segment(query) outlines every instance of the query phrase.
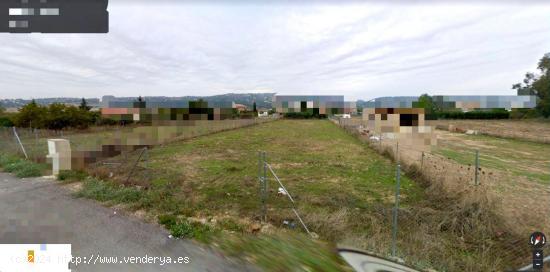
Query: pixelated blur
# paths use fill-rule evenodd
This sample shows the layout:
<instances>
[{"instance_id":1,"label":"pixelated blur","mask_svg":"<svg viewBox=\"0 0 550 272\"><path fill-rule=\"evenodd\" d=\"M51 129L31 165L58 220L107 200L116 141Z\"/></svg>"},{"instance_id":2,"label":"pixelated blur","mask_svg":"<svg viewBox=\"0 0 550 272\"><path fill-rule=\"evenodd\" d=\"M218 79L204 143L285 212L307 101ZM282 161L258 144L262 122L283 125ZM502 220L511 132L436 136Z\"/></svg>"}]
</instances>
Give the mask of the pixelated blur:
<instances>
[{"instance_id":1,"label":"pixelated blur","mask_svg":"<svg viewBox=\"0 0 550 272\"><path fill-rule=\"evenodd\" d=\"M109 25L108 0L1 0L0 5L0 32L19 33L31 33L35 32L42 33L108 33Z\"/></svg>"},{"instance_id":2,"label":"pixelated blur","mask_svg":"<svg viewBox=\"0 0 550 272\"><path fill-rule=\"evenodd\" d=\"M372 1L330 0L317 1L167 0L0 0L0 272L67 271L232 271L377 272L464 271L550 271L550 254L545 241L550 229L550 46L550 1L431 1Z\"/></svg>"}]
</instances>

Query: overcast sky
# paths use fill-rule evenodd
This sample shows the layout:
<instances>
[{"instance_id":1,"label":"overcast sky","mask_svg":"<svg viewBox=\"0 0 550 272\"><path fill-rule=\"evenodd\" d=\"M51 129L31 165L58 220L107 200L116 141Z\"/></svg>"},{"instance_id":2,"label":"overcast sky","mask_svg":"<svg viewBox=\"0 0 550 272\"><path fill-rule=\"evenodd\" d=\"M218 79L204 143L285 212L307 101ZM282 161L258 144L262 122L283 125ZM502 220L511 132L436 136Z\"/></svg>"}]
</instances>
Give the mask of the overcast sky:
<instances>
[{"instance_id":1,"label":"overcast sky","mask_svg":"<svg viewBox=\"0 0 550 272\"><path fill-rule=\"evenodd\" d=\"M167 0L159 4L148 4L144 1L111 0L109 5L110 19L110 34L0 34L0 98L83 97L155 95L160 96L209 95L230 92L276 92L284 94L344 94L347 99L370 99L378 96L432 94L514 94L511 85L522 80L525 72L535 70L537 61L550 50L550 5L536 4L523 5L511 3L459 4L455 2L433 5L428 2L410 5L399 2L392 4L348 2L344 5L332 5L329 1L306 4L274 4L254 5L241 2L179 3Z\"/></svg>"}]
</instances>

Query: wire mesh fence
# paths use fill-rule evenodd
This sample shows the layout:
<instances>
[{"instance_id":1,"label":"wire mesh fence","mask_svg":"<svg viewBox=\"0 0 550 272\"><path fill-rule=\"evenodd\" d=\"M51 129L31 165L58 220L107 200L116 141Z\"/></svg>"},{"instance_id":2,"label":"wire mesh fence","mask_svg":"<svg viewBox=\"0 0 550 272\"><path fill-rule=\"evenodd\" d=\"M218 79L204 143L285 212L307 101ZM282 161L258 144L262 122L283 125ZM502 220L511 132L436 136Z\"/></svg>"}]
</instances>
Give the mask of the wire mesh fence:
<instances>
[{"instance_id":1,"label":"wire mesh fence","mask_svg":"<svg viewBox=\"0 0 550 272\"><path fill-rule=\"evenodd\" d=\"M535 193L539 187L547 191L543 186L535 182L521 181L516 175L488 166L487 160L491 159L498 160L498 158L489 158L480 163L480 151L474 148L465 153L470 154L469 162L459 162L453 159L425 148L404 145L396 140L384 137L384 134L377 134L367 130L364 121L359 118L352 119L332 118L333 122L375 150L402 165L408 175L418 178L429 193L441 195L440 202L435 205L440 211L448 213L447 218L437 219L442 221L440 226L446 231L450 229L463 238L468 247L474 251L488 256L498 251L498 256L493 258L495 270L504 269L517 269L531 262L531 249L526 242L531 232L541 230L548 231L550 223L547 216L533 216L533 210L545 209L540 206L550 207L549 197L542 197L532 203L533 195L523 194L515 188L531 186ZM397 236L397 251L399 256L399 244L405 242ZM420 211L419 216L427 216ZM402 212L401 208L395 210Z\"/></svg>"},{"instance_id":2,"label":"wire mesh fence","mask_svg":"<svg viewBox=\"0 0 550 272\"><path fill-rule=\"evenodd\" d=\"M95 156L99 157L86 160L81 164L109 158L120 153L104 152L105 146L118 146L118 150L132 151L136 149L140 149L144 146L155 146L227 130L241 128L275 120L277 118L257 118L251 119L209 120L199 120L191 122L187 125L158 127L146 126L109 126L95 127L84 130L55 130L24 128L0 127L0 152L19 155L39 163L47 163L48 146L47 139L65 139L69 141L74 155L79 156Z\"/></svg>"}]
</instances>

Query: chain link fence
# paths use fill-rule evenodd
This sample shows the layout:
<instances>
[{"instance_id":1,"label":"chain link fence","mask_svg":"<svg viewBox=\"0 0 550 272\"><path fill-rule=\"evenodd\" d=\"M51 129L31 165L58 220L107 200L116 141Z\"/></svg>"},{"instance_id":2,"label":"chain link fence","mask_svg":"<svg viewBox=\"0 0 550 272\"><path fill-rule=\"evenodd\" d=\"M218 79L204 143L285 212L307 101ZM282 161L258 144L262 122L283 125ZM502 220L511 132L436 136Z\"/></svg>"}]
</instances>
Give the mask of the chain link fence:
<instances>
[{"instance_id":1,"label":"chain link fence","mask_svg":"<svg viewBox=\"0 0 550 272\"><path fill-rule=\"evenodd\" d=\"M471 157L471 163L460 163L455 160L422 148L400 144L397 140L385 138L383 134L377 134L367 131L365 122L359 118L348 119L332 117L331 121L370 147L394 161L410 176L420 181L428 194L439 196L440 202L434 203L434 208L448 214L447 218L439 218L443 230L447 231L451 230L461 237L474 252L488 256L497 252L498 260L493 260L494 264L502 263L508 268L520 268L532 262L531 249L527 242L530 234L535 231L547 231L550 226L549 218L543 211L540 216L533 216L533 210L539 210L541 206L550 207L549 199L543 197L534 202L523 202L514 200L506 196L514 195L527 201L533 200L533 195L517 196L520 193L514 190L514 186L525 186L542 187L538 184L525 182L520 184L517 177L499 169L490 168L479 161L480 151L475 149L469 150ZM399 256L400 238L408 233L397 233L397 251ZM398 229L399 221L394 220L392 229ZM399 196L399 187L396 187L396 203ZM395 212L404 212L396 206ZM409 209L406 213L416 213Z\"/></svg>"}]
</instances>

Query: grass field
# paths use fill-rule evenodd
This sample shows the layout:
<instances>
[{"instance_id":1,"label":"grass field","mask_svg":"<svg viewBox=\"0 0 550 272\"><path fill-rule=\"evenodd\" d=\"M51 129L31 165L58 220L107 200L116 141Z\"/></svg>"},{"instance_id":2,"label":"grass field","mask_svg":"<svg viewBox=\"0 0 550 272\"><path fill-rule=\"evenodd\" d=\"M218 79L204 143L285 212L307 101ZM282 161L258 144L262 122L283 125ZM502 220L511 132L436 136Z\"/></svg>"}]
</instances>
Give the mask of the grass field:
<instances>
[{"instance_id":1,"label":"grass field","mask_svg":"<svg viewBox=\"0 0 550 272\"><path fill-rule=\"evenodd\" d=\"M543 184L550 184L550 145L526 141L481 135L470 135L441 131L437 147L435 153L443 155L456 161L463 164L473 164L474 158L475 150L479 150L480 154L480 165L485 167L499 170L507 172L516 177L527 177L529 180Z\"/></svg>"},{"instance_id":2,"label":"grass field","mask_svg":"<svg viewBox=\"0 0 550 272\"><path fill-rule=\"evenodd\" d=\"M475 150L479 150L480 170L480 182L489 187L492 197L499 202L498 209L516 232L525 235L534 229L541 229L541 231L550 231L550 218L546 217L536 218L531 215L534 208L542 214L550 214L550 191L547 187L550 183L550 145L536 142L507 138L496 137L484 135L468 135L460 133L451 133L447 131L437 131L438 137L438 146L434 149L434 153L449 159L466 168L474 165L475 157Z\"/></svg>"},{"instance_id":3,"label":"grass field","mask_svg":"<svg viewBox=\"0 0 550 272\"><path fill-rule=\"evenodd\" d=\"M48 147L47 140L59 138L70 140L71 151L101 151L103 145L117 145L126 150L133 150L132 146L154 146L174 140L180 140L225 130L271 121L271 119L264 118L262 119L239 119L208 121L194 121L193 124L174 126L147 126L143 125L94 127L84 130L76 130L78 129L60 131L48 130L43 129L39 130L34 130L27 128L17 128L16 130L23 146L29 158L36 162L45 163L48 152ZM21 148L13 132L12 128L0 128L0 152L6 153L23 155Z\"/></svg>"},{"instance_id":4,"label":"grass field","mask_svg":"<svg viewBox=\"0 0 550 272\"><path fill-rule=\"evenodd\" d=\"M152 149L148 152L147 170L142 164L128 180L127 174L132 166L128 164L114 167L98 165L88 171L95 177L84 182L78 195L96 199L112 205L122 205L143 217L158 221L180 237L193 238L214 245L270 270L281 271L297 270L336 271L347 269L334 252L334 244L340 244L366 249L387 257L390 251L391 219L395 188L395 164L370 149L356 138L327 120L283 120L214 134L172 143ZM501 242L491 238L494 233L492 214L468 203L456 204L452 196L445 196L431 190L426 191L416 182L403 175L401 182L401 200L399 220L398 255L409 263L424 268L434 268L445 271L483 271L500 270L521 264L524 258L501 253L505 250ZM259 224L260 204L258 178L258 150L267 151L267 159L296 202L296 207L309 229L319 236L318 241L308 238L294 217L287 199L278 195L274 179L270 177L267 210L268 224ZM445 202L453 203L453 209L449 209ZM285 220L289 222L292 228L282 224ZM128 161L136 158L134 153Z\"/></svg>"},{"instance_id":5,"label":"grass field","mask_svg":"<svg viewBox=\"0 0 550 272\"><path fill-rule=\"evenodd\" d=\"M550 121L543 119L527 119L523 120L432 120L427 122L431 125L443 129L448 129L450 125L461 131L471 130L475 130L482 134L498 137L516 139L535 142L546 143L550 143Z\"/></svg>"}]
</instances>

